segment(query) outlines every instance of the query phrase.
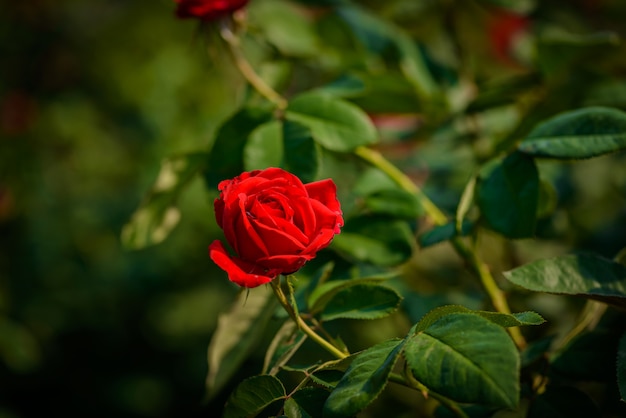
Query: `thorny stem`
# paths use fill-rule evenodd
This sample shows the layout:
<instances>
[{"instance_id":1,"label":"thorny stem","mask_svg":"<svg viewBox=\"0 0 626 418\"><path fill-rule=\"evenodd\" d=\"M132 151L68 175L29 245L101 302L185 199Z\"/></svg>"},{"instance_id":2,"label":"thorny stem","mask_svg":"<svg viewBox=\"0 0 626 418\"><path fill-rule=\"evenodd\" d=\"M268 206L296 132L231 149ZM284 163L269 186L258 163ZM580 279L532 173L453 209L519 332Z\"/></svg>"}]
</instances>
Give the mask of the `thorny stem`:
<instances>
[{"instance_id":1,"label":"thorny stem","mask_svg":"<svg viewBox=\"0 0 626 418\"><path fill-rule=\"evenodd\" d=\"M241 73L254 89L268 100L276 105L278 109L284 110L287 106L287 100L279 94L262 79L251 66L242 51L240 41L236 34L231 30L227 23L223 23L220 32L222 38L226 41L235 64Z\"/></svg>"},{"instance_id":2,"label":"thorny stem","mask_svg":"<svg viewBox=\"0 0 626 418\"><path fill-rule=\"evenodd\" d=\"M436 225L445 225L448 221L446 215L429 199L417 185L400 170L377 151L364 147L359 147L355 150L355 154L387 174L395 182L406 191L417 196L423 208ZM502 290L497 285L495 280L485 263L480 260L475 249L468 246L459 238L453 238L452 243L457 253L467 261L471 266L480 279L485 290L489 296L494 307L499 312L508 314L512 313ZM526 342L518 327L507 328L518 349L522 349L526 346Z\"/></svg>"},{"instance_id":3,"label":"thorny stem","mask_svg":"<svg viewBox=\"0 0 626 418\"><path fill-rule=\"evenodd\" d=\"M348 357L349 355L334 346L314 331L295 311L289 302L287 297L283 291L280 282L280 277L270 282L272 288L280 303L301 330L309 337L319 345L335 357L341 359Z\"/></svg>"},{"instance_id":4,"label":"thorny stem","mask_svg":"<svg viewBox=\"0 0 626 418\"><path fill-rule=\"evenodd\" d=\"M410 178L378 152L370 148L360 146L355 149L353 153L384 172L401 187L408 192L417 196L423 208L436 225L445 225L448 220L446 216L423 192ZM288 101L264 81L254 70L242 52L239 39L225 23L221 29L221 35L228 45L236 66L253 88L259 93L273 103L281 110L286 109ZM454 238L452 243L457 253L469 263L479 277L484 288L488 294L494 307L498 312L510 314L511 310L505 297L488 268L478 257L475 250L469 247L458 238ZM314 339L332 353L339 358L345 357L345 353L341 352L312 330L299 315L294 312L290 314L302 329ZM507 329L518 348L523 349L527 343L518 327L511 327ZM289 303L285 298L285 309L293 311ZM273 289L277 290L272 281ZM284 296L281 288L280 292Z\"/></svg>"}]
</instances>

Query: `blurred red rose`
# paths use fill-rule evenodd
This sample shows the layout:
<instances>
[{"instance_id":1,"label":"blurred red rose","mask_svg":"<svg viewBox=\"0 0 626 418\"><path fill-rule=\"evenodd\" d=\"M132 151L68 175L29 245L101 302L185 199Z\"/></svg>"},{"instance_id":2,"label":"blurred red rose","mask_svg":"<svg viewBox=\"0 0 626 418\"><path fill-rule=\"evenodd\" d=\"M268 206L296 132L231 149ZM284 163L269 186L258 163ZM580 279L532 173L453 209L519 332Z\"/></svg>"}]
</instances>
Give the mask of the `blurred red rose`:
<instances>
[{"instance_id":1,"label":"blurred red rose","mask_svg":"<svg viewBox=\"0 0 626 418\"><path fill-rule=\"evenodd\" d=\"M204 20L214 20L223 16L230 14L246 5L249 0L175 0L178 5L176 12L177 16L184 18L198 18Z\"/></svg>"},{"instance_id":2,"label":"blurred red rose","mask_svg":"<svg viewBox=\"0 0 626 418\"><path fill-rule=\"evenodd\" d=\"M217 188L222 192L214 203L217 222L224 231L226 239L236 253L236 257L230 256L218 239L209 246L210 258L221 268L227 272L230 280L241 286L251 288L267 283L280 274L289 274L298 270L309 260L313 259L318 251L328 246L343 224L342 212L336 194L336 185L329 179L304 184L294 175L277 167L243 173L231 180L222 181Z\"/></svg>"},{"instance_id":3,"label":"blurred red rose","mask_svg":"<svg viewBox=\"0 0 626 418\"><path fill-rule=\"evenodd\" d=\"M488 33L493 53L500 61L511 64L515 63L513 51L516 42L523 34L529 30L530 22L529 17L502 10L498 10L489 21Z\"/></svg>"}]
</instances>

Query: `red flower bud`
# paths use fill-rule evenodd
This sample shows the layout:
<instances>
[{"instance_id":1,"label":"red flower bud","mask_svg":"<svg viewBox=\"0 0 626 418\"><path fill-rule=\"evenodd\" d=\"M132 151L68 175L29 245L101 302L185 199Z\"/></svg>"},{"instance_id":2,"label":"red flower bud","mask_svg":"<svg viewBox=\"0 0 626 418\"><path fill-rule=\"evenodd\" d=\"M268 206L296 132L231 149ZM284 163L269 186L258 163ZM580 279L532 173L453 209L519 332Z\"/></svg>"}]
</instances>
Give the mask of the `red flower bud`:
<instances>
[{"instance_id":1,"label":"red flower bud","mask_svg":"<svg viewBox=\"0 0 626 418\"><path fill-rule=\"evenodd\" d=\"M176 12L177 16L181 18L197 18L209 21L214 20L232 13L237 10L245 6L249 0L175 0L178 5Z\"/></svg>"}]
</instances>

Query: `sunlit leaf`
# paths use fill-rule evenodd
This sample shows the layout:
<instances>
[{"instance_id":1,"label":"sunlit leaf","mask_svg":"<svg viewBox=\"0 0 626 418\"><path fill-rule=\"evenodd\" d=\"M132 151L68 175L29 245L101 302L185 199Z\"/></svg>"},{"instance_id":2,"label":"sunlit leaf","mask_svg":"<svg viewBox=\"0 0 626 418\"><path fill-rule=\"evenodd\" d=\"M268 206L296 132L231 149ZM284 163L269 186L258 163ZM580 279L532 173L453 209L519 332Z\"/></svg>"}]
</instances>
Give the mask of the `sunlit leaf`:
<instances>
[{"instance_id":1,"label":"sunlit leaf","mask_svg":"<svg viewBox=\"0 0 626 418\"><path fill-rule=\"evenodd\" d=\"M520 359L516 348L506 331L486 318L470 313L451 313L436 320L421 331L418 325L418 332L408 338L404 353L408 364L417 379L431 390L457 401L503 407L515 408L519 400L519 375Z\"/></svg>"},{"instance_id":2,"label":"sunlit leaf","mask_svg":"<svg viewBox=\"0 0 626 418\"><path fill-rule=\"evenodd\" d=\"M539 191L539 182L538 171L533 159L518 153L513 153L501 161L486 167L481 173L479 179L477 199L483 219L490 228L510 238L522 238L531 237L534 233Z\"/></svg>"},{"instance_id":3,"label":"sunlit leaf","mask_svg":"<svg viewBox=\"0 0 626 418\"><path fill-rule=\"evenodd\" d=\"M230 418L253 417L275 402L282 400L286 397L285 389L280 380L274 376L266 375L259 375L247 379L240 383L229 398L225 406L223 414L223 418Z\"/></svg>"},{"instance_id":4,"label":"sunlit leaf","mask_svg":"<svg viewBox=\"0 0 626 418\"><path fill-rule=\"evenodd\" d=\"M207 389L209 396L214 396L234 374L261 339L277 304L272 292L265 288L261 287L247 290L248 294L242 292L234 302L230 312L219 315L217 328L211 340L208 350L208 359L209 369L206 381Z\"/></svg>"},{"instance_id":5,"label":"sunlit leaf","mask_svg":"<svg viewBox=\"0 0 626 418\"><path fill-rule=\"evenodd\" d=\"M415 195L399 189L386 189L365 196L365 204L372 213L388 215L400 218L411 219L416 219L422 211L421 205Z\"/></svg>"},{"instance_id":6,"label":"sunlit leaf","mask_svg":"<svg viewBox=\"0 0 626 418\"><path fill-rule=\"evenodd\" d=\"M377 397L387 384L389 375L404 345L404 340L389 340L373 346L357 355L343 377L339 382L324 405L324 416L330 418L343 418L355 415L371 403Z\"/></svg>"},{"instance_id":7,"label":"sunlit leaf","mask_svg":"<svg viewBox=\"0 0 626 418\"><path fill-rule=\"evenodd\" d=\"M562 159L578 159L587 158L626 149L626 113L617 109L602 107L588 107L560 114L540 124L517 146L521 152L537 157L542 157Z\"/></svg>"},{"instance_id":8,"label":"sunlit leaf","mask_svg":"<svg viewBox=\"0 0 626 418\"><path fill-rule=\"evenodd\" d=\"M135 212L129 222L123 227L121 236L123 245L130 249L138 249L157 244L165 240L179 222L180 218L180 212L175 204L180 194L198 172L204 167L207 157L206 153L192 153L168 158L163 160L160 171L154 184L146 199Z\"/></svg>"},{"instance_id":9,"label":"sunlit leaf","mask_svg":"<svg viewBox=\"0 0 626 418\"><path fill-rule=\"evenodd\" d=\"M275 45L278 50L287 56L313 56L318 50L319 41L312 21L306 13L296 7L293 2L278 0L265 1L250 3L250 15L251 23L260 30L271 44Z\"/></svg>"},{"instance_id":10,"label":"sunlit leaf","mask_svg":"<svg viewBox=\"0 0 626 418\"><path fill-rule=\"evenodd\" d=\"M539 260L522 266L504 273L505 278L515 284L527 289L534 291L561 294L576 295L601 301L618 306L626 306L626 266L601 257L586 254L569 255L548 259Z\"/></svg>"},{"instance_id":11,"label":"sunlit leaf","mask_svg":"<svg viewBox=\"0 0 626 418\"><path fill-rule=\"evenodd\" d=\"M244 169L249 171L271 167L280 167L283 159L283 147L281 123L277 121L272 121L261 125L253 131L251 133L243 151Z\"/></svg>"},{"instance_id":12,"label":"sunlit leaf","mask_svg":"<svg viewBox=\"0 0 626 418\"><path fill-rule=\"evenodd\" d=\"M309 128L315 141L323 147L333 151L348 152L359 146L369 145L377 141L377 133L375 127L367 116L361 109L354 105L326 94L316 93L306 93L295 98L291 101L286 112L286 120L296 122Z\"/></svg>"}]
</instances>

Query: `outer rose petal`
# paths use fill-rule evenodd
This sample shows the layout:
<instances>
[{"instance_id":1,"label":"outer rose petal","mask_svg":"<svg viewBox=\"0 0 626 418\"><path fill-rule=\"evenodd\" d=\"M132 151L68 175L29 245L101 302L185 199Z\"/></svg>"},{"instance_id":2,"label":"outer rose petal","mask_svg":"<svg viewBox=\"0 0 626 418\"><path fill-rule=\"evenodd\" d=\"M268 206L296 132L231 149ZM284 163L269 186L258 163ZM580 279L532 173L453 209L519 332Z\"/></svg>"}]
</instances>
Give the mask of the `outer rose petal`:
<instances>
[{"instance_id":1,"label":"outer rose petal","mask_svg":"<svg viewBox=\"0 0 626 418\"><path fill-rule=\"evenodd\" d=\"M330 178L318 181L309 183L304 186L308 193L309 197L319 201L331 210L341 215L340 204L337 198L336 185Z\"/></svg>"},{"instance_id":2,"label":"outer rose petal","mask_svg":"<svg viewBox=\"0 0 626 418\"><path fill-rule=\"evenodd\" d=\"M273 271L265 272L263 268L236 258L232 257L228 254L220 241L216 239L209 247L209 254L211 259L221 268L227 272L229 280L243 287L252 288L268 283L278 274ZM269 273L272 275L267 275Z\"/></svg>"}]
</instances>

